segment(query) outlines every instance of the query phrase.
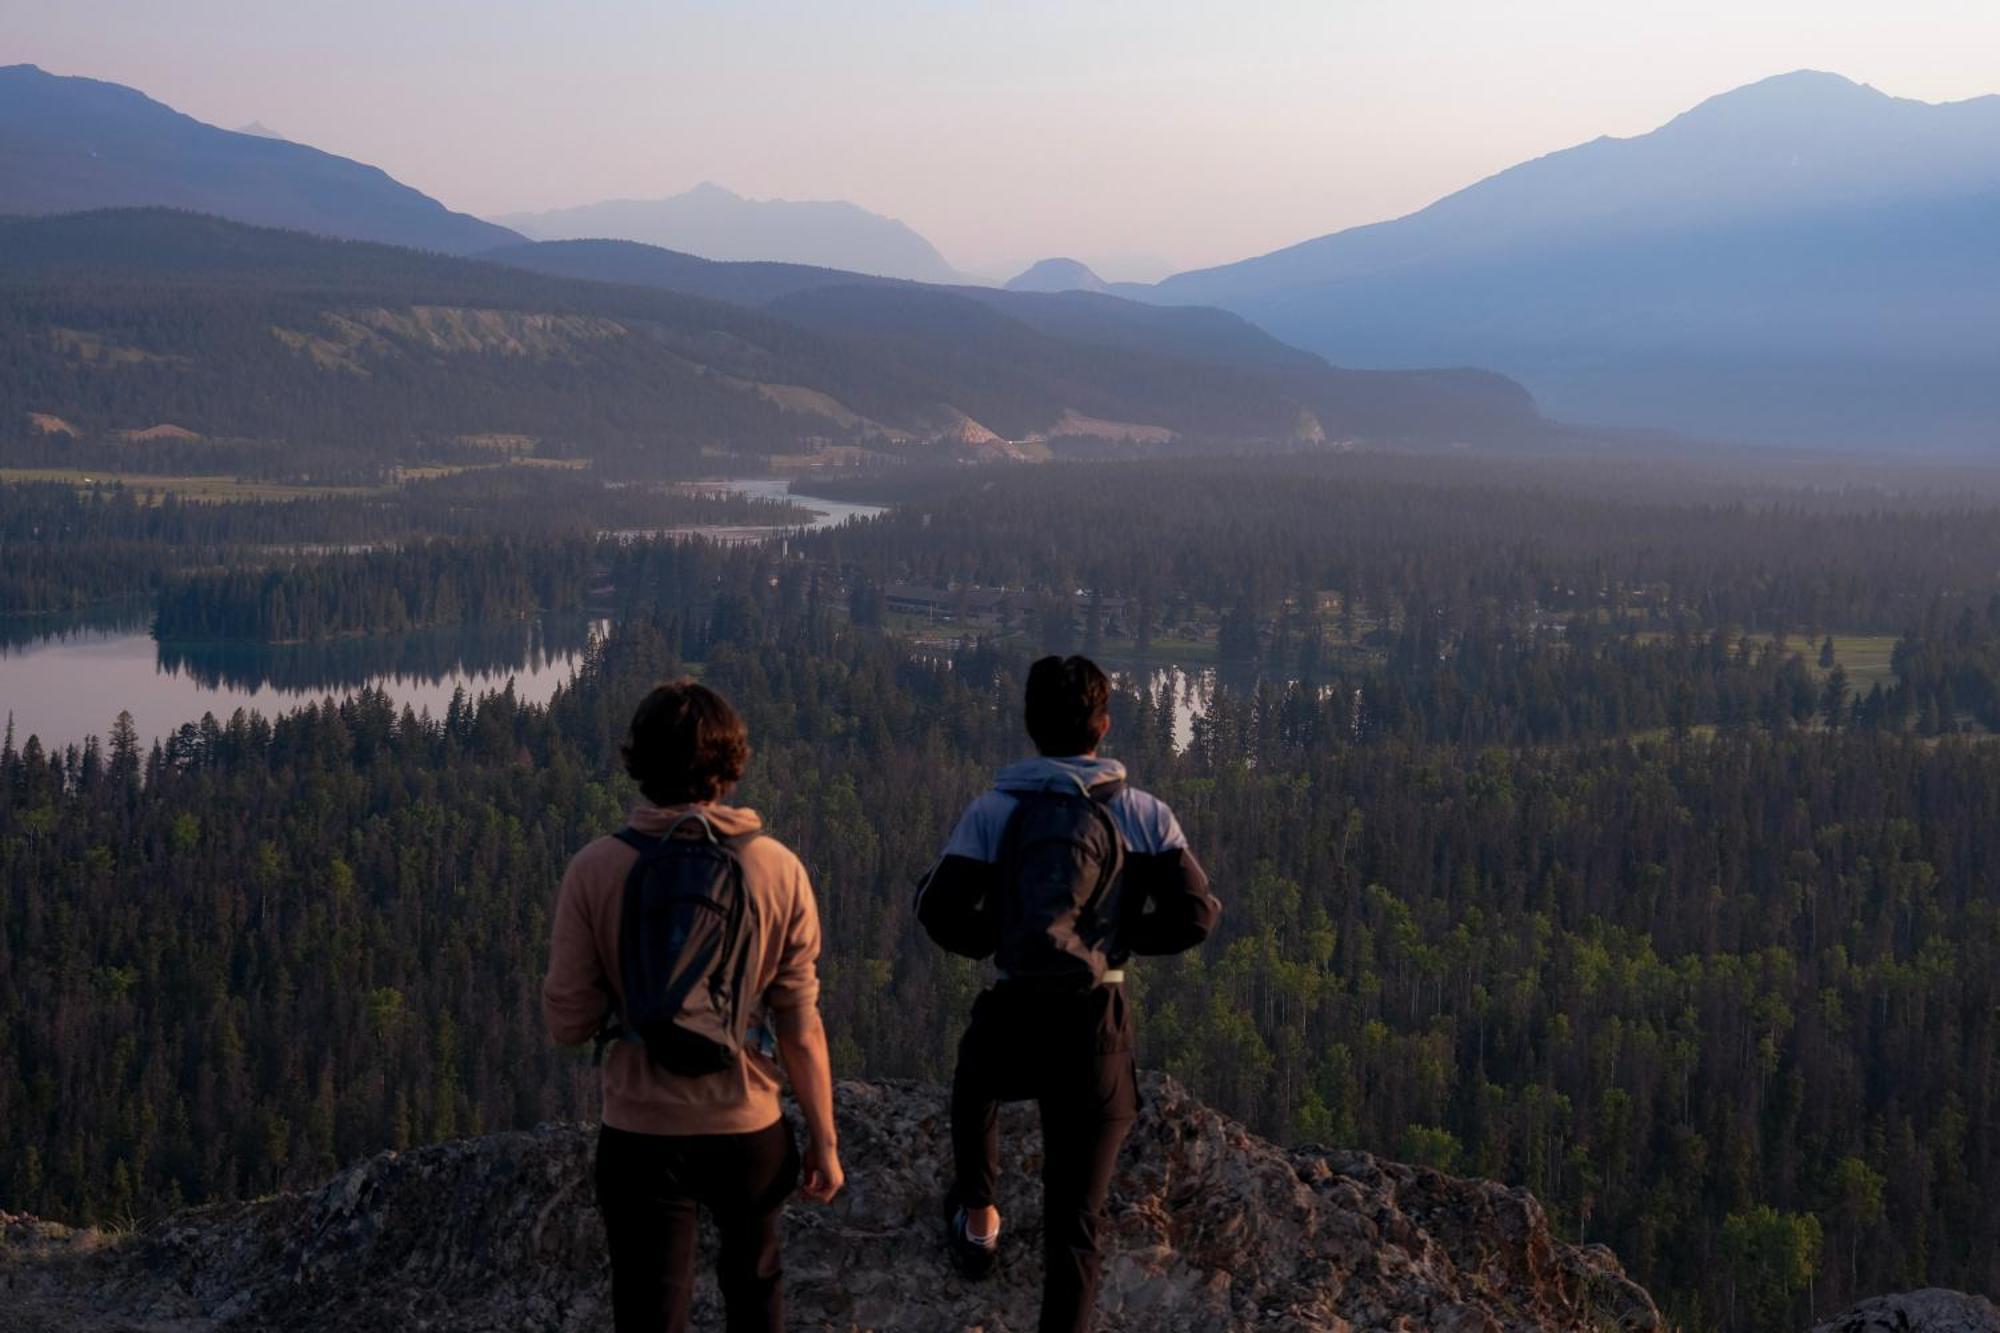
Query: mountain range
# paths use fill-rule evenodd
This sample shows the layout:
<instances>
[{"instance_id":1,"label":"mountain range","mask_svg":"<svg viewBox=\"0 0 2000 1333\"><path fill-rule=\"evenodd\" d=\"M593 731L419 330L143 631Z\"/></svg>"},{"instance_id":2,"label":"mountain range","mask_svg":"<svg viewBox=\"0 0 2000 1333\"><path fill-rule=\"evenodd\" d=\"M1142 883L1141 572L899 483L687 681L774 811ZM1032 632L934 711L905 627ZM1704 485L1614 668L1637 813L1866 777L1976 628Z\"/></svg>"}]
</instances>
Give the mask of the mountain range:
<instances>
[{"instance_id":1,"label":"mountain range","mask_svg":"<svg viewBox=\"0 0 2000 1333\"><path fill-rule=\"evenodd\" d=\"M274 136L258 127L227 131L193 119L129 87L86 78L58 76L24 63L0 69L0 213L37 215L116 207L162 206L205 212L245 222L461 254L519 241L517 233L448 208L379 169Z\"/></svg>"},{"instance_id":2,"label":"mountain range","mask_svg":"<svg viewBox=\"0 0 2000 1333\"><path fill-rule=\"evenodd\" d=\"M372 168L271 136L260 124L237 133L202 124L129 88L17 66L0 71L0 160L12 219L0 218L0 433L110 440L134 431L308 451L324 468L450 453L458 441L517 436L556 452L604 455L939 445L976 456L1035 454L1057 439L1145 449L1183 440L1289 446L1348 440L1516 443L1544 427L1520 386L1484 372L1342 372L1218 309L1161 307L1084 292L1039 293L920 283L880 272L957 276L915 232L845 204L754 203L710 185L637 212L709 230L709 248L780 254L815 239L827 253L874 255L873 272L781 262L719 262L621 239L529 242L513 231L463 216Z\"/></svg>"},{"instance_id":3,"label":"mountain range","mask_svg":"<svg viewBox=\"0 0 2000 1333\"><path fill-rule=\"evenodd\" d=\"M719 264L631 243L578 242L506 247L486 262L271 230L169 210L117 210L0 221L0 438L26 439L58 422L78 439L106 440L164 425L187 437L294 450L350 467L448 455L503 436L549 453L689 466L705 450L773 454L842 443L890 451L943 448L945 456L1034 457L1059 440L1154 448L1178 441L1288 447L1342 441L1517 444L1544 429L1529 397L1507 379L1479 372L1341 372L1221 311L1158 308L1082 293L1053 295L939 287L794 266Z\"/></svg>"},{"instance_id":4,"label":"mountain range","mask_svg":"<svg viewBox=\"0 0 2000 1333\"><path fill-rule=\"evenodd\" d=\"M1481 366L1515 379L1552 418L1719 440L1879 449L1980 451L2000 442L2000 97L1937 105L1900 99L1831 74L1795 72L1714 97L1646 135L1597 139L1505 170L1403 218L1333 233L1251 260L1177 275L1154 286L1105 282L1075 259L1045 259L997 290L970 285L915 231L850 204L747 200L711 184L665 200L614 202L512 219L531 235L592 238L529 243L522 233L458 213L374 168L272 136L207 127L129 88L17 66L0 69L0 176L7 212L30 215L155 204L314 233L490 259L553 276L684 292L875 346L873 353L959 384L999 374L979 353L1027 358L1046 382L1036 394L963 412L1000 440L1045 435L1054 421L1114 421L1187 438L1291 438L1263 408L1232 424L1168 389L1137 391L1149 371L1089 409L1080 391L1051 416L1046 379L1058 366L1018 339L1025 334L1146 355L1280 378L1308 437L1461 439L1522 415L1518 389L1496 376L1409 368Z\"/></svg>"},{"instance_id":5,"label":"mountain range","mask_svg":"<svg viewBox=\"0 0 2000 1333\"><path fill-rule=\"evenodd\" d=\"M533 240L618 239L642 242L714 260L764 260L830 267L867 274L937 282L966 282L925 238L900 221L877 215L846 201L752 200L711 182L663 199L608 201L546 212L508 215L501 222Z\"/></svg>"},{"instance_id":6,"label":"mountain range","mask_svg":"<svg viewBox=\"0 0 2000 1333\"><path fill-rule=\"evenodd\" d=\"M1896 98L1835 75L1802 70L1714 97L1646 135L1596 140L1513 167L1400 219L1341 231L1235 264L1178 275L1157 285L1147 299L1215 304L1239 312L1283 339L1350 366L1479 364L1519 377L1551 415L1782 444L1973 449L2000 443L2000 96L1938 105Z\"/></svg>"}]
</instances>

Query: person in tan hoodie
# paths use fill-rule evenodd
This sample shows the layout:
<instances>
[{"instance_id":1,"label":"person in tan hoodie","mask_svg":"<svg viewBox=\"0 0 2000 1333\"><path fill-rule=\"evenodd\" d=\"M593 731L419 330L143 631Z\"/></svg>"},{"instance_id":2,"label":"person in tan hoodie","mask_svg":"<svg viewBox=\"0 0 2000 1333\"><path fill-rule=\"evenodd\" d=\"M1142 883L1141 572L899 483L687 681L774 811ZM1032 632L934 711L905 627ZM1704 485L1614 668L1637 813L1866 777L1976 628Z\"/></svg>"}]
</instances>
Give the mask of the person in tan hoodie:
<instances>
[{"instance_id":1,"label":"person in tan hoodie","mask_svg":"<svg viewBox=\"0 0 2000 1333\"><path fill-rule=\"evenodd\" d=\"M639 856L630 835L701 834L698 813L719 838L736 839L744 892L761 926L748 966L782 1065L772 1059L768 1042L750 1041L734 1068L692 1078L667 1072L634 1040L612 1041L602 1066L602 1122L594 1176L611 1259L614 1321L618 1333L682 1333L690 1318L698 1207L708 1209L719 1232L718 1272L730 1333L772 1333L783 1328L779 1218L786 1198L798 1187L813 1201L829 1202L844 1184L833 1117L830 1060L817 1005L820 931L812 885L797 856L761 829L756 811L720 803L740 779L750 754L746 727L726 699L690 679L651 690L634 714L623 761L645 798L632 812L627 834L596 839L572 858L559 890L542 998L547 1031L561 1045L590 1041L622 1007L619 925L627 878ZM802 1162L778 1098L782 1074L788 1074L805 1122L808 1139Z\"/></svg>"}]
</instances>

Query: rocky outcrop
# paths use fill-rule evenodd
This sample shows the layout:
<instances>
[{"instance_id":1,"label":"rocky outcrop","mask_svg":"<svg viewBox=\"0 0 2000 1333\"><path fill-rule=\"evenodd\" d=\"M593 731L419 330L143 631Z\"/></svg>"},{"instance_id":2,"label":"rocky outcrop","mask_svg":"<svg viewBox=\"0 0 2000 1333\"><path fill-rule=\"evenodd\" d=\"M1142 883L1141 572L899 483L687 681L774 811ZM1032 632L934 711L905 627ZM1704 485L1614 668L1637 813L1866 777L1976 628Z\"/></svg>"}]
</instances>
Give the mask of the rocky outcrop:
<instances>
[{"instance_id":1,"label":"rocky outcrop","mask_svg":"<svg viewBox=\"0 0 2000 1333\"><path fill-rule=\"evenodd\" d=\"M1864 1300L1834 1318L1816 1326L1812 1333L2000 1333L2000 1309L1984 1297L1941 1288L1929 1288L1906 1293L1880 1296Z\"/></svg>"},{"instance_id":2,"label":"rocky outcrop","mask_svg":"<svg viewBox=\"0 0 2000 1333\"><path fill-rule=\"evenodd\" d=\"M589 1178L591 1131L580 1125L553 1125L371 1158L310 1193L194 1210L116 1239L22 1219L0 1219L0 1328L192 1333L198 1330L583 1330L604 1327L606 1285ZM1101 1325L1106 1330L1580 1330L1664 1328L1655 1306L1605 1249L1561 1243L1529 1193L1340 1151L1277 1149L1154 1076L1109 1208L1109 1248ZM788 1220L786 1263L794 1329L1009 1333L1034 1327L1039 1285L1038 1141L1031 1107L1010 1108L1004 1119L1006 1260L991 1283L967 1285L948 1268L937 1235L937 1194L947 1163L943 1094L922 1084L844 1084L839 1095L851 1187L831 1209L795 1205ZM705 1286L702 1326L717 1326L714 1289Z\"/></svg>"}]
</instances>

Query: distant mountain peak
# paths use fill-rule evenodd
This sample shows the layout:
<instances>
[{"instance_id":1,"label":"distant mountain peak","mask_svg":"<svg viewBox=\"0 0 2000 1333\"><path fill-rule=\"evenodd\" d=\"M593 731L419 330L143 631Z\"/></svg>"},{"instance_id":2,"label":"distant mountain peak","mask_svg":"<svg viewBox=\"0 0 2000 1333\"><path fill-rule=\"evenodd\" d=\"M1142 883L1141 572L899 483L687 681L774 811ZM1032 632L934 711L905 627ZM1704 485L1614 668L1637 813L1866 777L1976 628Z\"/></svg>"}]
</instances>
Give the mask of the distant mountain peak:
<instances>
[{"instance_id":1,"label":"distant mountain peak","mask_svg":"<svg viewBox=\"0 0 2000 1333\"><path fill-rule=\"evenodd\" d=\"M1786 124L1797 123L1824 128L1822 118L1874 117L1897 105L1916 107L1926 104L1892 96L1873 87L1831 72L1803 69L1773 76L1708 97L1654 132L1671 135L1678 127L1711 125L1726 130L1748 123Z\"/></svg>"},{"instance_id":2,"label":"distant mountain peak","mask_svg":"<svg viewBox=\"0 0 2000 1333\"><path fill-rule=\"evenodd\" d=\"M252 136L289 142L289 137L256 120L238 127L235 132Z\"/></svg>"},{"instance_id":3,"label":"distant mountain peak","mask_svg":"<svg viewBox=\"0 0 2000 1333\"><path fill-rule=\"evenodd\" d=\"M1735 99L1746 101L1777 98L1822 97L1863 100L1878 100L1889 96L1869 85L1832 71L1802 68L1763 78L1711 97L1708 101Z\"/></svg>"},{"instance_id":4,"label":"distant mountain peak","mask_svg":"<svg viewBox=\"0 0 2000 1333\"><path fill-rule=\"evenodd\" d=\"M1827 71L1795 70L1714 95L1647 133L1585 142L1505 169L1404 217L1317 237L1255 259L1167 279L1157 290L1167 300L1221 305L1338 364L1375 367L1476 363L1521 378L1553 416L1802 445L1868 445L1887 438L1920 439L1932 447L1990 448L2000 383L2000 319L1987 295L2000 268L2000 96L1935 103L1897 96Z\"/></svg>"},{"instance_id":5,"label":"distant mountain peak","mask_svg":"<svg viewBox=\"0 0 2000 1333\"><path fill-rule=\"evenodd\" d=\"M536 240L608 239L634 241L719 261L771 261L840 269L880 276L949 283L967 282L926 239L906 224L843 200L751 199L713 181L704 181L688 190L664 198L608 200L550 211L510 215L499 221Z\"/></svg>"},{"instance_id":6,"label":"distant mountain peak","mask_svg":"<svg viewBox=\"0 0 2000 1333\"><path fill-rule=\"evenodd\" d=\"M1055 257L1040 260L1004 284L1007 290L1041 292L1085 291L1100 292L1107 290L1107 284L1085 264L1073 258Z\"/></svg>"}]
</instances>

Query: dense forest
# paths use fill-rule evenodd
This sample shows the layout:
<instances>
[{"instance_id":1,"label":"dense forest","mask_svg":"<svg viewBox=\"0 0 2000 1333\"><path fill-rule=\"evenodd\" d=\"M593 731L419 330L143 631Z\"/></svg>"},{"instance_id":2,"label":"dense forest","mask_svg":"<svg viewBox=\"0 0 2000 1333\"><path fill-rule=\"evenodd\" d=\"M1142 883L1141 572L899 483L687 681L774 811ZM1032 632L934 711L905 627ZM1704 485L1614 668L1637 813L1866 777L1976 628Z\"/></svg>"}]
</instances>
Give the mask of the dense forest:
<instances>
[{"instance_id":1,"label":"dense forest","mask_svg":"<svg viewBox=\"0 0 2000 1333\"><path fill-rule=\"evenodd\" d=\"M1996 498L1953 490L1929 496L1866 488L1827 490L1757 485L1720 471L1353 452L1282 457L1128 462L990 472L973 479L942 469L820 484L826 493L896 502L896 512L868 526L818 535L814 549L882 580L1086 589L1138 598L1155 626L1183 598L1272 620L1283 604L1308 605L1323 592L1337 592L1362 624L1397 622L1413 606L1437 618L1441 632L1454 633L1482 615L1569 617L1584 612L1631 627L1899 633L1927 613L1934 599L1972 598L1982 610L2000 569Z\"/></svg>"},{"instance_id":2,"label":"dense forest","mask_svg":"<svg viewBox=\"0 0 2000 1333\"><path fill-rule=\"evenodd\" d=\"M614 531L644 531L681 526L783 526L809 523L810 513L793 503L712 489L608 481L591 470L505 466L416 477L376 489L306 498L241 498L218 504L111 482L40 481L0 485L0 616L75 611L108 600L153 594L173 586L183 571L255 569L294 557L445 538L557 540ZM388 633L392 624L372 621L361 628Z\"/></svg>"},{"instance_id":3,"label":"dense forest","mask_svg":"<svg viewBox=\"0 0 2000 1333\"><path fill-rule=\"evenodd\" d=\"M425 719L372 692L275 718L202 719L151 747L107 717L107 740L57 754L9 734L0 763L0 1201L47 1215L112 1221L309 1182L376 1148L592 1112L593 1074L581 1054L547 1049L534 1003L555 879L577 845L616 826L631 792L613 757L631 702L652 680L691 668L740 703L758 750L742 794L808 862L823 902L827 1015L842 1073L941 1079L981 970L931 948L911 921L909 886L993 765L1018 755L1019 675L1040 646L1090 643L1124 659L1111 748L1177 809L1229 904L1220 935L1197 954L1136 967L1145 1055L1266 1134L1364 1148L1533 1187L1567 1235L1610 1244L1687 1328L1793 1329L1861 1294L1919 1285L2000 1288L2000 749L1987 738L2000 633L1993 514L1968 500L1717 488L1364 456L1135 464L1112 474L1074 467L912 480L897 514L785 544L603 543L590 558L620 623L546 708L497 693ZM1034 590L1044 612L1011 625L938 624L911 638L879 594L903 580ZM1864 690L1846 679L1839 636L1866 630L1894 649ZM1184 677L1160 668L1203 646L1217 667L1191 716ZM1090 609L1115 594L1129 623L1113 643Z\"/></svg>"},{"instance_id":4,"label":"dense forest","mask_svg":"<svg viewBox=\"0 0 2000 1333\"><path fill-rule=\"evenodd\" d=\"M584 608L595 566L595 542L583 539L535 544L508 537L474 541L416 543L394 549L292 562L259 571L234 571L186 577L161 594L154 624L155 636L164 641L240 639L271 643L314 642L331 638L522 618L538 611L571 612Z\"/></svg>"}]
</instances>

